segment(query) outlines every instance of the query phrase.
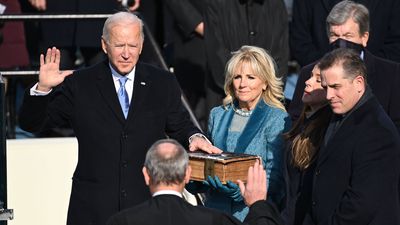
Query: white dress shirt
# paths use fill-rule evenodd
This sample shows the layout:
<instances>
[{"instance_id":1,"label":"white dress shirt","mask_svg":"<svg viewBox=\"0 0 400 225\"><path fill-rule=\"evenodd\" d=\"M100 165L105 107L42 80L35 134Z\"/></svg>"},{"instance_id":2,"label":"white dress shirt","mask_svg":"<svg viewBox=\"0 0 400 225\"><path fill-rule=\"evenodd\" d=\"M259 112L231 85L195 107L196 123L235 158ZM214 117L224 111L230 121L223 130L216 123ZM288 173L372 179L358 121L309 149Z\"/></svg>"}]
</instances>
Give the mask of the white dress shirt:
<instances>
[{"instance_id":1,"label":"white dress shirt","mask_svg":"<svg viewBox=\"0 0 400 225\"><path fill-rule=\"evenodd\" d=\"M136 67L134 67L131 72L124 76L128 78L125 84L125 89L127 92L129 99L129 103L131 103L131 98L132 100L134 82L135 74ZM112 66L110 64L110 66L116 91L117 93L120 87L119 79L123 76L118 73L118 72L114 70Z\"/></svg>"},{"instance_id":2,"label":"white dress shirt","mask_svg":"<svg viewBox=\"0 0 400 225\"><path fill-rule=\"evenodd\" d=\"M153 193L152 197L154 197L160 195L175 195L182 198L182 193L176 192L178 191L168 190L161 190L159 191L158 191L154 193Z\"/></svg>"}]
</instances>

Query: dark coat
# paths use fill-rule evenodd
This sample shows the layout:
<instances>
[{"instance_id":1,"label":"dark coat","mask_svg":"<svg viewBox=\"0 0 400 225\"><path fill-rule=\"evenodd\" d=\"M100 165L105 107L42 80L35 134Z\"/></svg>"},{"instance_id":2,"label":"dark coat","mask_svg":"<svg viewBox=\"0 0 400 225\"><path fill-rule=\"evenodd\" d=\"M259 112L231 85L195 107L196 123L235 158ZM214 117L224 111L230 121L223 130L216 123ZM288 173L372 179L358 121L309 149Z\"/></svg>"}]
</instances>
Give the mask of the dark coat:
<instances>
[{"instance_id":1,"label":"dark coat","mask_svg":"<svg viewBox=\"0 0 400 225\"><path fill-rule=\"evenodd\" d=\"M205 18L205 36L207 64L209 74L206 78L207 85L212 86L224 97L224 93L223 89L225 78L224 70L227 62L230 58L233 51L237 51L242 45L253 45L263 48L268 51L277 63L277 76L282 77L286 77L289 53L288 44L288 31L287 12L283 1L279 0L251 0L247 1L239 0L209 0L206 5Z\"/></svg>"},{"instance_id":2,"label":"dark coat","mask_svg":"<svg viewBox=\"0 0 400 225\"><path fill-rule=\"evenodd\" d=\"M399 99L400 93L400 64L374 56L368 51L364 51L365 64L367 68L367 82L371 88L375 96L376 96L383 108L392 120L400 133L400 103ZM289 110L288 111L291 116L292 120L296 120L299 116L303 107L302 97L305 86L305 81L309 78L315 63L308 65L301 69L295 90L293 98L289 106Z\"/></svg>"},{"instance_id":3,"label":"dark coat","mask_svg":"<svg viewBox=\"0 0 400 225\"><path fill-rule=\"evenodd\" d=\"M26 93L20 114L20 126L27 131L37 131L45 128L61 126L67 123L72 127L78 140L79 150L78 164L74 173L68 216L68 224L90 224L103 225L111 215L121 210L142 202L150 197L148 190L142 178L141 170L147 149L157 140L165 138L165 134L181 142L185 146L190 135L199 132L190 121L188 114L181 103L179 86L174 76L166 72L145 64L138 63L136 67L133 94L127 121L124 117L117 96L108 62L107 60L90 68L81 70L66 78L60 89L51 96L31 96Z\"/></svg>"},{"instance_id":4,"label":"dark coat","mask_svg":"<svg viewBox=\"0 0 400 225\"><path fill-rule=\"evenodd\" d=\"M302 67L322 57L325 53L329 51L329 44L326 27L326 19L333 6L341 0L293 0L293 7L292 22L290 28L290 48L292 57L299 62ZM395 61L400 63L400 13L400 1L396 0L355 0L355 2L365 5L370 10L370 34L367 49L377 56Z\"/></svg>"},{"instance_id":5,"label":"dark coat","mask_svg":"<svg viewBox=\"0 0 400 225\"><path fill-rule=\"evenodd\" d=\"M365 225L400 224L399 188L400 170L400 137L393 123L384 111L375 97L370 98L347 116L335 134L331 137L326 145L321 147L313 176L312 195L312 209L311 218L306 224L331 225Z\"/></svg>"},{"instance_id":6,"label":"dark coat","mask_svg":"<svg viewBox=\"0 0 400 225\"><path fill-rule=\"evenodd\" d=\"M164 3L167 7L166 13L173 19L170 27L166 27L166 31L170 40L168 40L172 46L172 64L174 68L174 72L182 89L189 101L192 108L195 110L200 98L205 96L205 89L206 57L205 45L203 37L196 33L195 29L197 25L204 21L203 15L204 9L204 4L202 1L194 0L165 0ZM197 113L198 117L205 116Z\"/></svg>"},{"instance_id":7,"label":"dark coat","mask_svg":"<svg viewBox=\"0 0 400 225\"><path fill-rule=\"evenodd\" d=\"M293 165L293 155L291 147L291 144L288 144L285 154L283 171L286 187L286 204L282 214L285 225L297 225L301 224L305 218L311 211L312 178L315 171L315 159L306 169L302 170ZM316 119L332 114L330 106L326 105L311 116L303 121L300 132L302 132L309 126L316 126L311 123L316 123ZM320 126L324 127L322 130L324 136L328 124L330 116L324 121L319 123ZM319 148L316 149L315 158L318 156ZM315 139L314 145L319 145Z\"/></svg>"},{"instance_id":8,"label":"dark coat","mask_svg":"<svg viewBox=\"0 0 400 225\"><path fill-rule=\"evenodd\" d=\"M114 216L108 221L107 225L157 225L161 224L166 225L238 225L242 223L230 215L207 208L192 206L181 198L174 195L159 195L139 205L124 211ZM272 204L265 201L258 201L252 205L250 212L246 218L245 222L249 224L268 225L282 225L277 209Z\"/></svg>"},{"instance_id":9,"label":"dark coat","mask_svg":"<svg viewBox=\"0 0 400 225\"><path fill-rule=\"evenodd\" d=\"M105 19L81 19L77 20L63 20L43 21L41 22L44 48L55 46L62 48L78 46L83 47L94 47L101 48L101 43L102 29ZM82 1L76 0L47 0L47 9L44 13L53 14L74 14L78 13L89 14L110 14L118 11L120 3L116 0L86 0Z\"/></svg>"}]
</instances>

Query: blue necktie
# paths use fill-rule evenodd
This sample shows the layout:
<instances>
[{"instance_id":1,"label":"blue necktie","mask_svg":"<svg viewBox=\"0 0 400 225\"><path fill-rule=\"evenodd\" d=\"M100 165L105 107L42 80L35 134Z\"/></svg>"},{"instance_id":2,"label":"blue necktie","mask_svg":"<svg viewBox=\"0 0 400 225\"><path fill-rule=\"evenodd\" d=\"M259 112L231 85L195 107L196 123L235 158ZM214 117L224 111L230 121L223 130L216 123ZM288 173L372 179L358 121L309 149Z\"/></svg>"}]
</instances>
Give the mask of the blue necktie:
<instances>
[{"instance_id":1,"label":"blue necktie","mask_svg":"<svg viewBox=\"0 0 400 225\"><path fill-rule=\"evenodd\" d=\"M127 77L122 77L119 79L120 87L118 91L118 97L123 113L125 117L126 119L128 114L129 108L129 98L127 92L125 88L125 84L128 79Z\"/></svg>"}]
</instances>

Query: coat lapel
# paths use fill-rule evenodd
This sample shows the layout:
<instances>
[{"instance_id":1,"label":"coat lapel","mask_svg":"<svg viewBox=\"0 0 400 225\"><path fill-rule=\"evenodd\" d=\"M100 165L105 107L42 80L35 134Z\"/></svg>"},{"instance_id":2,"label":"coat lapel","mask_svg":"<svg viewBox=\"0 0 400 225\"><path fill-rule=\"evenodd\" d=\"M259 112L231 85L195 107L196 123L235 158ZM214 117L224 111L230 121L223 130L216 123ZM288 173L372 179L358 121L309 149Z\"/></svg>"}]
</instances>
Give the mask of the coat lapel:
<instances>
[{"instance_id":1,"label":"coat lapel","mask_svg":"<svg viewBox=\"0 0 400 225\"><path fill-rule=\"evenodd\" d=\"M339 146L343 144L343 140L345 140L354 132L352 131L354 127L354 114L349 116L335 133L334 135L325 146L321 147L318 159L318 166L322 164L328 158L331 153L335 151L335 149L339 150ZM355 113L357 112L352 112Z\"/></svg>"},{"instance_id":2,"label":"coat lapel","mask_svg":"<svg viewBox=\"0 0 400 225\"><path fill-rule=\"evenodd\" d=\"M125 119L120 105L119 102L115 88L114 82L112 78L112 74L107 62L104 63L104 67L100 70L99 69L99 73L97 77L97 85L100 92L103 98L106 103L110 108L113 113L121 123L125 123Z\"/></svg>"},{"instance_id":3,"label":"coat lapel","mask_svg":"<svg viewBox=\"0 0 400 225\"><path fill-rule=\"evenodd\" d=\"M226 151L227 149L226 141L227 139L228 132L234 113L234 112L231 106L228 111L227 109L222 116L222 120L216 133L213 141L214 141L214 145L219 148Z\"/></svg>"},{"instance_id":4,"label":"coat lapel","mask_svg":"<svg viewBox=\"0 0 400 225\"><path fill-rule=\"evenodd\" d=\"M268 116L270 111L270 107L267 106L261 98L254 110L240 136L238 139L238 142L234 151L235 152L239 153L243 153L255 136L260 130L263 126L265 121Z\"/></svg>"},{"instance_id":5,"label":"coat lapel","mask_svg":"<svg viewBox=\"0 0 400 225\"><path fill-rule=\"evenodd\" d=\"M262 99L258 103L252 114L249 119L239 138L236 146L233 152L243 153L247 147L264 124L265 119L267 118L270 111L270 107L266 105ZM229 128L233 118L234 114L232 107L230 107L229 110L225 111L218 129L215 134L213 142L215 146L226 151L227 147L226 141L229 139L227 137L229 132Z\"/></svg>"},{"instance_id":6,"label":"coat lapel","mask_svg":"<svg viewBox=\"0 0 400 225\"><path fill-rule=\"evenodd\" d=\"M381 77L377 77L375 74L375 60L373 55L367 50L365 50L364 53L364 62L366 66L367 72L367 81L370 85L376 82L375 79L384 79Z\"/></svg>"},{"instance_id":7,"label":"coat lapel","mask_svg":"<svg viewBox=\"0 0 400 225\"><path fill-rule=\"evenodd\" d=\"M143 105L146 99L147 99L148 91L152 85L149 72L146 69L141 63L138 63L136 69L135 73L134 84L131 102L127 119L128 120L132 119L137 112L141 105Z\"/></svg>"}]
</instances>

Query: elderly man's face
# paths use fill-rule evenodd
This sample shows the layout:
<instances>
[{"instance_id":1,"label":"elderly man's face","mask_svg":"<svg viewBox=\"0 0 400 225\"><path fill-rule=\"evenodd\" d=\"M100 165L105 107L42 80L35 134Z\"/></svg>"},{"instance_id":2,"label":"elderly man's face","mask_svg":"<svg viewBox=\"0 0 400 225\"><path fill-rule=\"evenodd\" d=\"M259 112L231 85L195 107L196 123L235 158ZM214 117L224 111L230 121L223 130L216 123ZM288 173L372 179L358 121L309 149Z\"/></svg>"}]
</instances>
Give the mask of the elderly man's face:
<instances>
[{"instance_id":1,"label":"elderly man's face","mask_svg":"<svg viewBox=\"0 0 400 225\"><path fill-rule=\"evenodd\" d=\"M365 47L367 46L367 42L369 37L369 33L367 32L363 34L359 34L359 25L351 18L341 25L333 25L330 27L329 36L329 42L331 43L335 41L339 38L355 43L363 45Z\"/></svg>"},{"instance_id":2,"label":"elderly man's face","mask_svg":"<svg viewBox=\"0 0 400 225\"><path fill-rule=\"evenodd\" d=\"M360 99L364 91L364 80L361 75L353 79L351 78L345 78L344 73L342 66L337 64L321 72L322 80L322 86L326 89L327 93L326 97L331 107L333 112L340 115L344 114L350 111L357 103Z\"/></svg>"},{"instance_id":3,"label":"elderly man's face","mask_svg":"<svg viewBox=\"0 0 400 225\"><path fill-rule=\"evenodd\" d=\"M131 23L127 24L114 24L110 26L109 35L109 41L102 39L102 45L103 51L107 54L111 64L116 71L122 75L125 75L132 71L136 64L139 58L142 49L143 43L140 33L140 23Z\"/></svg>"}]
</instances>

